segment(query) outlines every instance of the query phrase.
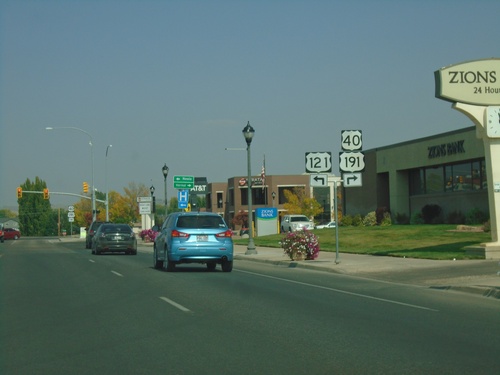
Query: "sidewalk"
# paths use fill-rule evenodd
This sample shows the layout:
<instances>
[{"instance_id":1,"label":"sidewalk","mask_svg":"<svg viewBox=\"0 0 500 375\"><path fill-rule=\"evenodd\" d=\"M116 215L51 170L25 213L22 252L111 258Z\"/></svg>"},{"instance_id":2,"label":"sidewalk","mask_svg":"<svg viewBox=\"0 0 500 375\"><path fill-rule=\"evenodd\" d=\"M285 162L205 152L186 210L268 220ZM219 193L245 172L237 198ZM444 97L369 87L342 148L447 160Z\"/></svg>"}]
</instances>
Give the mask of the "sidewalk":
<instances>
[{"instance_id":1,"label":"sidewalk","mask_svg":"<svg viewBox=\"0 0 500 375\"><path fill-rule=\"evenodd\" d=\"M338 259L339 263L336 263L336 253L328 252L321 252L316 260L309 261L291 261L283 252L281 248L256 247L257 254L246 255L247 247L242 245L235 245L234 252L234 260L240 260L264 262L287 267L296 267L368 278L391 282L425 286L425 287L474 293L489 297L500 299L500 262L493 260L463 260L459 261L447 260L441 261L421 259L389 257L340 253Z\"/></svg>"},{"instance_id":2,"label":"sidewalk","mask_svg":"<svg viewBox=\"0 0 500 375\"><path fill-rule=\"evenodd\" d=\"M338 259L335 252L321 252L316 260L292 261L284 254L282 248L256 247L257 254L246 255L247 245L234 245L234 261L247 261L262 262L284 267L295 268L301 268L341 274L403 284L415 285L437 289L465 292L500 299L500 262L496 260L462 260L458 261L448 260L433 260L340 253ZM145 243L138 240L138 252L153 253L153 243ZM72 241L79 239L59 238L63 240Z\"/></svg>"}]
</instances>

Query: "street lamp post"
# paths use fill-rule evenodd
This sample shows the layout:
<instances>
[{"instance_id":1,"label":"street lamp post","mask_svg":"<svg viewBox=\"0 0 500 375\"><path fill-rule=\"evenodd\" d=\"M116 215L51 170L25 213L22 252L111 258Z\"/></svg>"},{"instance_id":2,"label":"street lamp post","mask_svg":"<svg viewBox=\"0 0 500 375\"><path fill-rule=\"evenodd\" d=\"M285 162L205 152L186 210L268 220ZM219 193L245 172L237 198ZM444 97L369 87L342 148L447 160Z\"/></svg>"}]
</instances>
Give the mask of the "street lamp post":
<instances>
[{"instance_id":1,"label":"street lamp post","mask_svg":"<svg viewBox=\"0 0 500 375\"><path fill-rule=\"evenodd\" d=\"M248 178L247 182L248 192L248 220L249 226L248 231L249 235L249 239L246 252L245 253L246 255L257 254L253 238L253 229L252 206L252 197L251 164L251 157L250 147L255 131L248 121L247 125L243 130L243 135L247 144L247 166Z\"/></svg>"},{"instance_id":2,"label":"street lamp post","mask_svg":"<svg viewBox=\"0 0 500 375\"><path fill-rule=\"evenodd\" d=\"M108 191L107 172L107 160L109 148L113 146L112 145L108 145L106 149L105 168L105 179L106 197L106 221L109 221L109 202Z\"/></svg>"},{"instance_id":3,"label":"street lamp post","mask_svg":"<svg viewBox=\"0 0 500 375\"><path fill-rule=\"evenodd\" d=\"M69 129L79 131L87 135L90 139L89 144L91 147L91 171L92 175L91 186L92 191L91 195L92 207L92 215L93 221L96 221L96 201L95 196L94 173L94 162L93 141L92 136L86 131L82 129L75 127L47 127L44 129L49 130Z\"/></svg>"},{"instance_id":4,"label":"street lamp post","mask_svg":"<svg viewBox=\"0 0 500 375\"><path fill-rule=\"evenodd\" d=\"M152 184L150 188L151 198L151 229L155 224L154 218L155 214L155 199L154 195L155 189L153 185Z\"/></svg>"},{"instance_id":5,"label":"street lamp post","mask_svg":"<svg viewBox=\"0 0 500 375\"><path fill-rule=\"evenodd\" d=\"M165 217L166 217L168 213L167 192L167 178L169 170L169 168L165 163L163 167L162 166L162 171L164 178L164 193L165 211Z\"/></svg>"}]
</instances>

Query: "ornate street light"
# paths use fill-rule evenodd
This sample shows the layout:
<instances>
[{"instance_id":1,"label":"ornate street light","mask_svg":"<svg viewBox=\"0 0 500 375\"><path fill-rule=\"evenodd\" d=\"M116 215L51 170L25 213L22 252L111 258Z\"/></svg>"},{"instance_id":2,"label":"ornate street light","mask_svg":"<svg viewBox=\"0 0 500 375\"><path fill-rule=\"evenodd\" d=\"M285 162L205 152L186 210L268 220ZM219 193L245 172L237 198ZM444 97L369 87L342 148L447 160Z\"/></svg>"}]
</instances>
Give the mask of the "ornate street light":
<instances>
[{"instance_id":1,"label":"ornate street light","mask_svg":"<svg viewBox=\"0 0 500 375\"><path fill-rule=\"evenodd\" d=\"M162 166L162 171L164 178L164 193L165 211L165 216L166 216L168 212L167 193L167 178L169 170L169 168L165 163L163 167Z\"/></svg>"},{"instance_id":2,"label":"ornate street light","mask_svg":"<svg viewBox=\"0 0 500 375\"><path fill-rule=\"evenodd\" d=\"M251 168L250 147L255 131L248 121L247 125L243 130L243 135L247 144L247 164L248 178L247 182L248 194L248 226L249 239L247 247L246 255L257 254L253 238L253 230L252 197L252 191Z\"/></svg>"}]
</instances>

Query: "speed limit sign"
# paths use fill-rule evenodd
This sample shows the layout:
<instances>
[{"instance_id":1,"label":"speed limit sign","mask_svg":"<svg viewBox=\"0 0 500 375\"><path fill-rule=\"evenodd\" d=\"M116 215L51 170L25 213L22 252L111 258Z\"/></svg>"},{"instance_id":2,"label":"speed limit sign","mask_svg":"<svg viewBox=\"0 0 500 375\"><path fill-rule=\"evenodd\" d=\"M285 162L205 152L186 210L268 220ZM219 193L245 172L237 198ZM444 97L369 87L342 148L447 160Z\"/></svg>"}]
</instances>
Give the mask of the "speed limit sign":
<instances>
[{"instance_id":1,"label":"speed limit sign","mask_svg":"<svg viewBox=\"0 0 500 375\"><path fill-rule=\"evenodd\" d=\"M360 130L343 130L341 133L341 144L342 150L348 151L361 150L362 148L362 134Z\"/></svg>"}]
</instances>

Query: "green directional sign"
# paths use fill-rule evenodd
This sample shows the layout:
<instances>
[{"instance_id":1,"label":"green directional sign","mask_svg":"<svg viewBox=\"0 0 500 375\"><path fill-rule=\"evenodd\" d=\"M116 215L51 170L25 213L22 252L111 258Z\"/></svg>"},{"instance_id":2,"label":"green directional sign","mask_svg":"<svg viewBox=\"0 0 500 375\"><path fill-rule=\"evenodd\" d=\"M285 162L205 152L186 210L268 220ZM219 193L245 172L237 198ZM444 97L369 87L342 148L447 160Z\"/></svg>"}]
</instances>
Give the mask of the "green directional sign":
<instances>
[{"instance_id":1,"label":"green directional sign","mask_svg":"<svg viewBox=\"0 0 500 375\"><path fill-rule=\"evenodd\" d=\"M192 189L194 186L194 176L174 176L174 188L177 189Z\"/></svg>"}]
</instances>

